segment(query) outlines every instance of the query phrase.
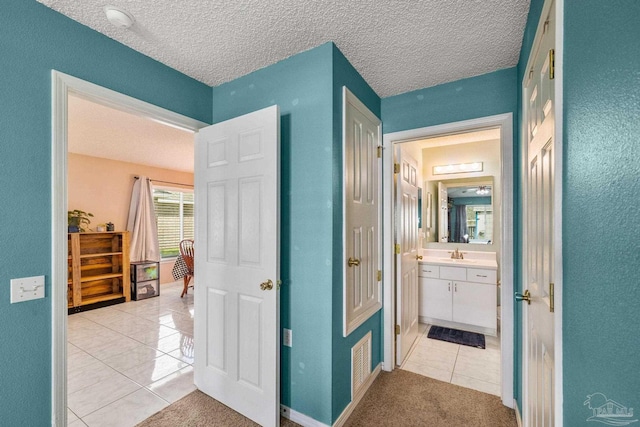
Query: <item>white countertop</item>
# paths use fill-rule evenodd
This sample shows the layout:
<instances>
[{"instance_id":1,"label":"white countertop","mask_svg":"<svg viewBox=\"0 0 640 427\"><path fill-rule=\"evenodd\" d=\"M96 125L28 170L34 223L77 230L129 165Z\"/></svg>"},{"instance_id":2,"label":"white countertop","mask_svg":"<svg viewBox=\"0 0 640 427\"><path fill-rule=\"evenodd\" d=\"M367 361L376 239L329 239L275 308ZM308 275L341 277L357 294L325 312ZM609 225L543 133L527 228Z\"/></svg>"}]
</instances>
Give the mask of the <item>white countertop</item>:
<instances>
[{"instance_id":1,"label":"white countertop","mask_svg":"<svg viewBox=\"0 0 640 427\"><path fill-rule=\"evenodd\" d=\"M481 268L497 270L496 252L461 251L465 259L451 259L451 251L443 250L424 249L419 252L423 257L420 263L436 265L452 266L456 266L472 268Z\"/></svg>"}]
</instances>

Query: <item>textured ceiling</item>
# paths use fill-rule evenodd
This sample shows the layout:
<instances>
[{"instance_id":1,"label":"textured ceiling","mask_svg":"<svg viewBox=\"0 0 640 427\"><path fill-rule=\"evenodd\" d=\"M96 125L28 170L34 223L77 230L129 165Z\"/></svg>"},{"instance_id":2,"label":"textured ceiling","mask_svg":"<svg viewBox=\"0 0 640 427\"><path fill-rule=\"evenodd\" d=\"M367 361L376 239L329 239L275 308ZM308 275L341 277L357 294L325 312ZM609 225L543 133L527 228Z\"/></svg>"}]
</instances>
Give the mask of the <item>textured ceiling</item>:
<instances>
[{"instance_id":1,"label":"textured ceiling","mask_svg":"<svg viewBox=\"0 0 640 427\"><path fill-rule=\"evenodd\" d=\"M494 71L516 65L520 49L530 0L230 0L152 0L108 0L37 0L42 3L136 50L211 86L216 86L332 40L380 97L384 97ZM119 29L110 25L102 9L107 4L123 8L135 17L136 23L129 30Z\"/></svg>"},{"instance_id":2,"label":"textured ceiling","mask_svg":"<svg viewBox=\"0 0 640 427\"><path fill-rule=\"evenodd\" d=\"M158 123L149 119L111 108L71 95L68 104L68 151L73 153L187 172L193 172L194 162L194 134Z\"/></svg>"}]
</instances>

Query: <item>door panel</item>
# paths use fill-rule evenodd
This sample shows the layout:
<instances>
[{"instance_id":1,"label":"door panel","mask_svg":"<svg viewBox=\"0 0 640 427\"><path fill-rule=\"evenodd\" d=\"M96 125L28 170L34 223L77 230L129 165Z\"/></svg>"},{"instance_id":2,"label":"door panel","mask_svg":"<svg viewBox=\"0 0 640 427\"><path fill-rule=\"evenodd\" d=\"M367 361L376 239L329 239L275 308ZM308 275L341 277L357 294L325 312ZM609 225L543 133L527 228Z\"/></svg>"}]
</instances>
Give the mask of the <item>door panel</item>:
<instances>
[{"instance_id":1,"label":"door panel","mask_svg":"<svg viewBox=\"0 0 640 427\"><path fill-rule=\"evenodd\" d=\"M345 337L382 307L381 293L377 275L380 263L379 254L380 229L379 224L379 176L380 160L377 156L378 146L380 138L381 123L359 100L345 88L344 99L345 122L344 127L344 228L345 250L344 301L344 324L343 333Z\"/></svg>"},{"instance_id":2,"label":"door panel","mask_svg":"<svg viewBox=\"0 0 640 427\"><path fill-rule=\"evenodd\" d=\"M279 276L279 109L275 106L202 129L196 140L195 186L196 190L195 285L195 360L194 382L200 390L263 426L279 426L279 298L276 284ZM261 290L261 283L271 284L271 289Z\"/></svg>"},{"instance_id":3,"label":"door panel","mask_svg":"<svg viewBox=\"0 0 640 427\"><path fill-rule=\"evenodd\" d=\"M397 212L396 217L400 219L396 232L396 241L400 246L400 253L397 258L396 291L397 304L396 317L396 324L400 326L400 334L396 338L396 364L401 365L406 357L413 343L418 338L418 310L419 306L418 283L418 257L419 253L418 242L418 187L417 183L418 175L418 168L417 161L410 156L406 150L400 147L396 153L396 159L400 166L400 173L396 181L397 200L396 205Z\"/></svg>"},{"instance_id":4,"label":"door panel","mask_svg":"<svg viewBox=\"0 0 640 427\"><path fill-rule=\"evenodd\" d=\"M448 242L449 235L448 212L448 190L445 184L438 182L438 215L437 219L438 223L438 241L444 243Z\"/></svg>"},{"instance_id":5,"label":"door panel","mask_svg":"<svg viewBox=\"0 0 640 427\"><path fill-rule=\"evenodd\" d=\"M552 4L544 23L542 37L535 43L530 71L523 85L524 99L528 99L525 110L525 116L527 125L526 176L525 208L526 224L524 255L526 261L525 280L524 284L531 294L531 305L524 304L524 345L526 349L524 364L525 387L524 422L525 426L554 426L554 354L555 348L554 315L551 309L550 283L555 282L554 269L554 198L555 174L554 145L555 128L554 81L550 75L551 56L549 52L554 48L555 32L555 5Z\"/></svg>"}]
</instances>

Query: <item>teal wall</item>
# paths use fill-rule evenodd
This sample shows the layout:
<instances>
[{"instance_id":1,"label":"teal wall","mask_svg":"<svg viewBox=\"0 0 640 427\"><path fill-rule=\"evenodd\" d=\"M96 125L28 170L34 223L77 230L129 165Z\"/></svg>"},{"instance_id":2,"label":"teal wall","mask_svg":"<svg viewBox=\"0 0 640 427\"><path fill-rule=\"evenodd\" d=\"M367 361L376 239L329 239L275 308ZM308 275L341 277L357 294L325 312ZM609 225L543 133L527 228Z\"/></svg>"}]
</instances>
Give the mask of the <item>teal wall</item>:
<instances>
[{"instance_id":1,"label":"teal wall","mask_svg":"<svg viewBox=\"0 0 640 427\"><path fill-rule=\"evenodd\" d=\"M384 133L388 133L417 128L424 127L511 112L516 114L516 68L509 68L490 73L385 98L381 102Z\"/></svg>"},{"instance_id":2,"label":"teal wall","mask_svg":"<svg viewBox=\"0 0 640 427\"><path fill-rule=\"evenodd\" d=\"M589 394L599 392L627 407L636 408L634 420L639 418L640 396L640 325L638 318L640 291L638 276L640 253L637 228L640 221L640 87L640 3L636 0L583 0L565 1L564 112L563 236L564 406L564 425L583 425L591 412L583 403Z\"/></svg>"},{"instance_id":3,"label":"teal wall","mask_svg":"<svg viewBox=\"0 0 640 427\"><path fill-rule=\"evenodd\" d=\"M281 117L281 280L281 326L293 330L293 347L281 346L281 403L291 408L326 424L331 424L332 348L333 235L334 183L334 145L332 129L332 43L327 43L213 89L213 121L218 122L275 104L279 105Z\"/></svg>"},{"instance_id":4,"label":"teal wall","mask_svg":"<svg viewBox=\"0 0 640 427\"><path fill-rule=\"evenodd\" d=\"M362 325L346 337L343 337L343 272L346 256L343 250L343 215L342 196L343 168L342 164L343 144L343 86L345 86L378 117L380 117L380 99L377 95L347 60L337 47L333 46L333 188L334 192L333 217L333 300L332 357L333 361L332 366L333 379L332 390L332 422L336 421L351 400L351 349L367 332L372 331L372 358L371 369L375 368L382 360L382 310L376 313Z\"/></svg>"},{"instance_id":5,"label":"teal wall","mask_svg":"<svg viewBox=\"0 0 640 427\"><path fill-rule=\"evenodd\" d=\"M44 426L50 424L51 416L51 197L51 70L55 69L206 122L211 118L211 92L210 88L126 47L45 7L33 0L4 0L0 23L0 95L0 166L3 188L7 202L0 204L0 241L4 242L6 251L5 261L0 264L0 340L0 380L3 390L0 406L0 425ZM9 279L34 275L46 275L46 299L10 305Z\"/></svg>"}]
</instances>

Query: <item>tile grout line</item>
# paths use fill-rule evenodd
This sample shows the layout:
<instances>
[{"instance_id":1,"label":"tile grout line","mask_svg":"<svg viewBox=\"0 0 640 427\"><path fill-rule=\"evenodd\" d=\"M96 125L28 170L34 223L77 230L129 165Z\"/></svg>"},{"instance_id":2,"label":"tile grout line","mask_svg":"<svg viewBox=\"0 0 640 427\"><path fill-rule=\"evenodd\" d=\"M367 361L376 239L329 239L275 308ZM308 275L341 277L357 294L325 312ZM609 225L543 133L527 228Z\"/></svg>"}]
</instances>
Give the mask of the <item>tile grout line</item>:
<instances>
[{"instance_id":1,"label":"tile grout line","mask_svg":"<svg viewBox=\"0 0 640 427\"><path fill-rule=\"evenodd\" d=\"M86 424L85 418L96 412L137 392L143 389L167 404L171 404L170 402L149 388L154 383L170 376L183 369L194 366L191 364L168 353L173 352L177 349L169 351L161 350L135 338L130 337L119 331L111 328L107 324L103 324L98 321L85 316L80 318L118 334L118 339L124 337L136 342L143 346L148 347L162 354L149 360L154 360L165 355L185 365L173 372L171 372L147 385L141 384L128 376L123 372L105 363L104 359L97 357L75 344L68 342L79 350L108 368L126 378L139 387L137 389L121 397L98 408L81 418L69 408L66 408L73 413L82 423ZM188 333L169 326L153 322L159 326L163 326L176 332L158 339L168 338L179 333L186 336L192 336L192 332ZM126 314L136 319L152 322L153 321L142 316L114 308L122 314ZM183 315L185 313L170 308L165 308L170 311ZM161 302L158 302L157 310L163 310ZM127 353L125 351L109 357L115 357ZM151 311L155 309L150 305ZM187 311L191 310L187 305ZM108 318L112 316L104 316ZM81 391L82 389L73 392Z\"/></svg>"}]
</instances>

